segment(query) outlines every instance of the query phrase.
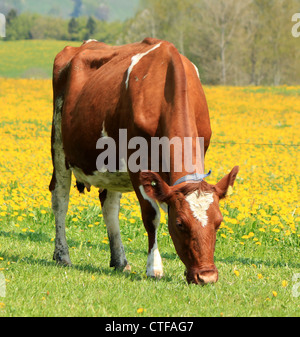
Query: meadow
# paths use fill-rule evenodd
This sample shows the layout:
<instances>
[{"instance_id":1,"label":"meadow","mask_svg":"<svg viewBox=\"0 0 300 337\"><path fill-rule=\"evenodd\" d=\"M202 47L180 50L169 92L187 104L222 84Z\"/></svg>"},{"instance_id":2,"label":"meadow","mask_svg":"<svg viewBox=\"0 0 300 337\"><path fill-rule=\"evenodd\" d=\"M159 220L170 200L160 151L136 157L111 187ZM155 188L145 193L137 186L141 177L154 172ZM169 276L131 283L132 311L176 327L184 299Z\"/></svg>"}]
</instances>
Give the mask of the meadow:
<instances>
[{"instance_id":1,"label":"meadow","mask_svg":"<svg viewBox=\"0 0 300 337\"><path fill-rule=\"evenodd\" d=\"M100 207L97 190L93 187L91 192L80 195L72 183L70 204L66 224L72 267L59 267L52 259L55 234L54 219L51 208L51 195L48 188L52 172L50 141L52 110L51 80L0 78L0 274L5 278L5 296L0 297L0 316L186 316L300 316L300 254L299 167L300 87L204 87L209 106L213 133L212 141L205 160L206 170L212 169L212 174L206 181L215 183L236 165L241 166L232 194L219 205L225 218L217 234L215 260L219 273L219 282L203 287L187 284L184 275L184 267L174 249L167 227L167 215L163 213L158 234L158 243L164 266L164 276L160 281L146 277L147 243L146 232L141 221L139 204L133 193L123 194L120 215L121 233L127 256L132 268L130 273L125 274L109 268L109 248L107 234Z\"/></svg>"}]
</instances>

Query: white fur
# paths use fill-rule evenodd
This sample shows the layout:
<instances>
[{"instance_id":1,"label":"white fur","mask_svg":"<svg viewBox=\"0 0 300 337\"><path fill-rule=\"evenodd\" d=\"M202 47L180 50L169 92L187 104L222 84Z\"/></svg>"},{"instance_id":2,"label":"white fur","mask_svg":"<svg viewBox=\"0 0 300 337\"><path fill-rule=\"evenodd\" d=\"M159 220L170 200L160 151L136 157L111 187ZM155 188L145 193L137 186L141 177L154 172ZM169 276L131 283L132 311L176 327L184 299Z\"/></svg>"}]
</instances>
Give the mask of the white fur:
<instances>
[{"instance_id":1,"label":"white fur","mask_svg":"<svg viewBox=\"0 0 300 337\"><path fill-rule=\"evenodd\" d=\"M200 80L200 76L199 71L197 67L194 63L191 62L193 65L196 71L198 77Z\"/></svg>"},{"instance_id":2,"label":"white fur","mask_svg":"<svg viewBox=\"0 0 300 337\"><path fill-rule=\"evenodd\" d=\"M146 52L144 53L140 53L132 57L131 60L132 61L131 64L128 69L127 73L127 77L125 82L126 86L126 89L128 89L129 80L130 74L132 71L134 66L146 55L157 48L162 44L160 43L159 43L152 48Z\"/></svg>"},{"instance_id":3,"label":"white fur","mask_svg":"<svg viewBox=\"0 0 300 337\"><path fill-rule=\"evenodd\" d=\"M146 193L143 186L141 185L140 184L139 188L142 195L144 199L149 201L154 209L156 213L156 215L153 221L153 224L155 228L155 241L153 246L149 254L148 253L147 264L147 268L146 272L147 276L153 277L157 277L159 278L163 276L163 269L162 260L158 249L157 240L157 229L160 223L160 210L158 205L155 200L151 199Z\"/></svg>"},{"instance_id":4,"label":"white fur","mask_svg":"<svg viewBox=\"0 0 300 337\"><path fill-rule=\"evenodd\" d=\"M72 167L71 169L75 176L78 181L85 184L87 186L94 186L98 188L107 189L111 191L127 192L131 192L133 189L131 181L128 172L123 172L117 171L112 173L107 171L103 172L98 171L94 171L92 175L86 175L81 169L76 167ZM124 164L125 166L125 161Z\"/></svg>"},{"instance_id":5,"label":"white fur","mask_svg":"<svg viewBox=\"0 0 300 337\"><path fill-rule=\"evenodd\" d=\"M201 191L199 197L198 195L198 191L196 191L186 196L186 200L189 204L189 205L194 217L201 222L201 223L204 228L207 224L208 219L207 212L210 206L213 202L213 193L201 193Z\"/></svg>"},{"instance_id":6,"label":"white fur","mask_svg":"<svg viewBox=\"0 0 300 337\"><path fill-rule=\"evenodd\" d=\"M93 39L87 39L89 40L85 41L85 44L92 42L99 42L97 40Z\"/></svg>"}]
</instances>

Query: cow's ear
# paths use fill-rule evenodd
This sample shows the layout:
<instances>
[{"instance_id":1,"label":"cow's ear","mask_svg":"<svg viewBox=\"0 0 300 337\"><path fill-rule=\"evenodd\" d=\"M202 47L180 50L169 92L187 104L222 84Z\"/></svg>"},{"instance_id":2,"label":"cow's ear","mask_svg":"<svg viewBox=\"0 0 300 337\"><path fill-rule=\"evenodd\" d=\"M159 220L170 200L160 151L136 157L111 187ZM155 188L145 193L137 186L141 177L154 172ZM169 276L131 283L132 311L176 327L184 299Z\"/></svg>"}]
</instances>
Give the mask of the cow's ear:
<instances>
[{"instance_id":1,"label":"cow's ear","mask_svg":"<svg viewBox=\"0 0 300 337\"><path fill-rule=\"evenodd\" d=\"M171 190L169 186L166 182L165 183L159 174L151 171L141 171L139 175L140 182L143 187L145 192L147 196L160 202L167 202L170 198Z\"/></svg>"},{"instance_id":2,"label":"cow's ear","mask_svg":"<svg viewBox=\"0 0 300 337\"><path fill-rule=\"evenodd\" d=\"M229 191L232 187L236 178L239 168L240 167L236 166L231 170L231 172L221 179L215 186L215 188L216 192L220 199L224 198Z\"/></svg>"}]
</instances>

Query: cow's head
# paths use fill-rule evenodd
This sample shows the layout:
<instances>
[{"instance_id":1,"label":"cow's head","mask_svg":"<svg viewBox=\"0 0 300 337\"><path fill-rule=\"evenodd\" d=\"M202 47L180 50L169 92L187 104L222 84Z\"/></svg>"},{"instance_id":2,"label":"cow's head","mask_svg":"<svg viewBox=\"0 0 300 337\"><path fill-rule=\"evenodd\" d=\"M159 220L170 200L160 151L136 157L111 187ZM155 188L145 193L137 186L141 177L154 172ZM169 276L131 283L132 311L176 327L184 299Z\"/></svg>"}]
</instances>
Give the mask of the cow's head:
<instances>
[{"instance_id":1,"label":"cow's head","mask_svg":"<svg viewBox=\"0 0 300 337\"><path fill-rule=\"evenodd\" d=\"M218 272L214 262L214 254L216 238L216 233L223 219L219 207L219 200L226 196L228 188L233 185L239 169L237 165L231 172L224 177L215 185L211 185L204 181L198 182L186 182L174 186L170 186L161 178L159 174L151 171L144 171L140 173L140 179L145 191L149 197L161 203L166 203L168 206L168 225L170 234L177 252L182 261L186 267L186 278L189 283L203 284L216 282L218 279Z\"/></svg>"}]
</instances>

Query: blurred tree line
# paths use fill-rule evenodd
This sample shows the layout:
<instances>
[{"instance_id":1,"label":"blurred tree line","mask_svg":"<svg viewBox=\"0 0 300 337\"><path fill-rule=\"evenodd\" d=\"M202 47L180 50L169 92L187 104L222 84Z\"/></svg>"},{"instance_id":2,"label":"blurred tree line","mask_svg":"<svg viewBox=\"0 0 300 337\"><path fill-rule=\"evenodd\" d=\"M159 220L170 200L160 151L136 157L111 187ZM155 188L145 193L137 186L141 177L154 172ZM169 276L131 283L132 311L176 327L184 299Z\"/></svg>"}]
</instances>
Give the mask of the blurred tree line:
<instances>
[{"instance_id":1,"label":"blurred tree line","mask_svg":"<svg viewBox=\"0 0 300 337\"><path fill-rule=\"evenodd\" d=\"M27 13L17 14L16 10L11 9L6 16L6 40L42 39L48 39L72 41L82 41L92 38L109 44L113 44L117 43L119 37L122 33L124 23L119 21L113 22L108 22L96 19L92 16L88 17L73 17L69 19L65 19L58 17L48 16L44 16L37 14Z\"/></svg>"},{"instance_id":2,"label":"blurred tree line","mask_svg":"<svg viewBox=\"0 0 300 337\"><path fill-rule=\"evenodd\" d=\"M110 44L121 44L139 41L149 36L167 40L175 44L178 50L198 66L200 75L203 83L229 85L263 85L300 84L300 38L294 38L290 32L294 23L291 20L293 14L300 11L300 0L159 0L141 0L139 9L134 18L121 22L109 22L91 17L73 17L68 19L41 16L36 14L18 14L12 9L6 17L7 21L7 40L24 39L52 39L81 41L91 38Z\"/></svg>"}]
</instances>

